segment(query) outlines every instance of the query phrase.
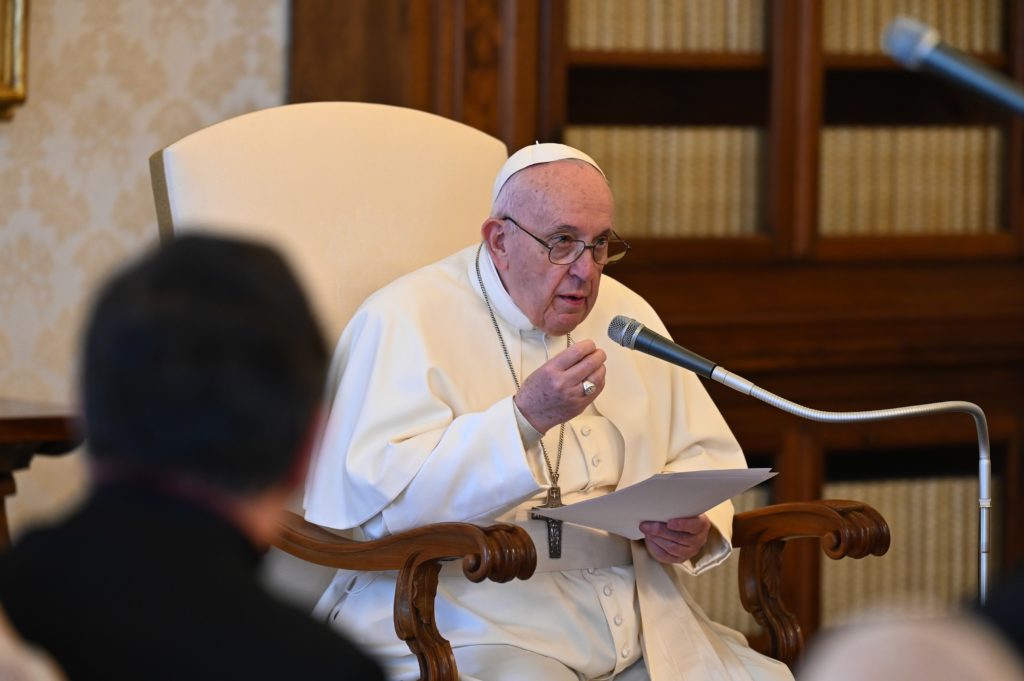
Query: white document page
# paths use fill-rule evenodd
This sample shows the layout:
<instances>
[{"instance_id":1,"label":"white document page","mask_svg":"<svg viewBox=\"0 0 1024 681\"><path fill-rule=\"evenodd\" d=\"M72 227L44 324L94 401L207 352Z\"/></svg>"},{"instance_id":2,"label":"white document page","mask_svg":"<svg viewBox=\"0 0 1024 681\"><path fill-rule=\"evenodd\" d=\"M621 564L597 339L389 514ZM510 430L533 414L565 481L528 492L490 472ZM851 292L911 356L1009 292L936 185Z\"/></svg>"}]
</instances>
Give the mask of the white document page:
<instances>
[{"instance_id":1,"label":"white document page","mask_svg":"<svg viewBox=\"0 0 1024 681\"><path fill-rule=\"evenodd\" d=\"M696 516L778 474L767 468L708 470L658 474L636 484L603 496L556 508L541 508L533 510L536 514L610 532L634 540L643 539L638 525L643 521L666 521L671 518Z\"/></svg>"}]
</instances>

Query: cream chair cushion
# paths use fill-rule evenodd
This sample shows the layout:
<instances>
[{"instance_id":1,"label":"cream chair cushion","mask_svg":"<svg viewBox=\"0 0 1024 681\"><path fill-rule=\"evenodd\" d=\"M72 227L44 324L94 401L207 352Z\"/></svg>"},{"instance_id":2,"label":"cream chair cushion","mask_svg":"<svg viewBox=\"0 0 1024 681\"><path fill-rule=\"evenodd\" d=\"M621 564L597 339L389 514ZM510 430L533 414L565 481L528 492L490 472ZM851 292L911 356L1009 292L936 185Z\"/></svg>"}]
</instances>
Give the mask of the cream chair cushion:
<instances>
[{"instance_id":1,"label":"cream chair cushion","mask_svg":"<svg viewBox=\"0 0 1024 681\"><path fill-rule=\"evenodd\" d=\"M421 111L384 105L350 102L320 102L282 106L239 116L196 132L154 154L150 159L161 235L197 228L261 239L279 246L299 273L332 343L353 313L365 296L402 274L432 262L480 239L479 228L489 213L491 183L508 154L502 142L464 124Z\"/></svg>"}]
</instances>

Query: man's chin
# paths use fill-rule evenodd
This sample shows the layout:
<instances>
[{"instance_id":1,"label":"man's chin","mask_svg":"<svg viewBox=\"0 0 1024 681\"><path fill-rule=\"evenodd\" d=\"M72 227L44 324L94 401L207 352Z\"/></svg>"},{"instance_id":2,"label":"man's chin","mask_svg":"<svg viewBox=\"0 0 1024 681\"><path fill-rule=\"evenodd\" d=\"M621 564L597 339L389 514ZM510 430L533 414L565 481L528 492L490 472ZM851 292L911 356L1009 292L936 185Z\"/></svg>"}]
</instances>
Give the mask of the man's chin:
<instances>
[{"instance_id":1,"label":"man's chin","mask_svg":"<svg viewBox=\"0 0 1024 681\"><path fill-rule=\"evenodd\" d=\"M584 313L563 314L559 315L550 321L546 320L543 330L548 336L556 337L565 335L572 332L575 328L585 320L589 313L589 309Z\"/></svg>"}]
</instances>

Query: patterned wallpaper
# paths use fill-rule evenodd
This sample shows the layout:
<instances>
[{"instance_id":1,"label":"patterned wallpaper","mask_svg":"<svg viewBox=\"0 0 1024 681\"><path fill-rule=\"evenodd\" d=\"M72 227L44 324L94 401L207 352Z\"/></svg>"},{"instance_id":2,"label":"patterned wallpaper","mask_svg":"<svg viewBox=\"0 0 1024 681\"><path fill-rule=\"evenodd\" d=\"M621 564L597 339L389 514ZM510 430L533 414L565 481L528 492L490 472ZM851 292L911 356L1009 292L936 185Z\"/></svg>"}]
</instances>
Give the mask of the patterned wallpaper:
<instances>
[{"instance_id":1,"label":"patterned wallpaper","mask_svg":"<svg viewBox=\"0 0 1024 681\"><path fill-rule=\"evenodd\" d=\"M31 0L29 23L28 100L0 125L0 395L60 403L73 399L75 357L79 328L95 286L110 269L156 241L156 226L148 170L148 155L196 129L245 112L281 104L284 96L287 0ZM19 492L8 504L12 532L64 509L86 488L81 456L54 457L36 457L29 471L16 474Z\"/></svg>"}]
</instances>

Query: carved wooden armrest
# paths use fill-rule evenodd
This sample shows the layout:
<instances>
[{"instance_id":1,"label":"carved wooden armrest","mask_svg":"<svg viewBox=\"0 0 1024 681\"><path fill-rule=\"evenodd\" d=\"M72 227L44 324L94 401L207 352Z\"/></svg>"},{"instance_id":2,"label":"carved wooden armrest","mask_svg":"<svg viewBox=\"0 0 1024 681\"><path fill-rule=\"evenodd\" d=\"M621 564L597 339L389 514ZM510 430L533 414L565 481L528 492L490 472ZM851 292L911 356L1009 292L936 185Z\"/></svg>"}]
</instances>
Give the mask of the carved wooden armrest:
<instances>
[{"instance_id":1,"label":"carved wooden armrest","mask_svg":"<svg viewBox=\"0 0 1024 681\"><path fill-rule=\"evenodd\" d=\"M365 571L395 570L399 572L395 597L395 630L418 658L422 681L457 681L458 674L453 652L448 642L437 630L434 612L434 604L441 562L461 559L464 575L474 583L488 579L504 583L515 578L527 579L533 574L537 559L534 545L526 531L517 526L500 524L483 527L467 523L440 523L422 527L374 541L358 541L342 537L309 522L295 513L287 513L281 524L281 535L274 543L276 547L303 560L328 567Z\"/></svg>"},{"instance_id":2,"label":"carved wooden armrest","mask_svg":"<svg viewBox=\"0 0 1024 681\"><path fill-rule=\"evenodd\" d=\"M795 662L803 647L803 635L795 616L785 608L779 593L782 551L786 541L802 538L818 538L826 555L833 559L846 557L861 558L868 555L882 555L888 550L890 542L889 528L883 517L873 507L860 502L840 500L817 501L778 504L735 515L733 527L733 546L740 549L739 584L742 606L768 631L770 642L769 655L788 664Z\"/></svg>"}]
</instances>

